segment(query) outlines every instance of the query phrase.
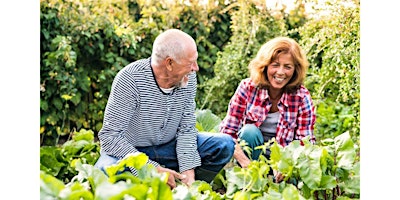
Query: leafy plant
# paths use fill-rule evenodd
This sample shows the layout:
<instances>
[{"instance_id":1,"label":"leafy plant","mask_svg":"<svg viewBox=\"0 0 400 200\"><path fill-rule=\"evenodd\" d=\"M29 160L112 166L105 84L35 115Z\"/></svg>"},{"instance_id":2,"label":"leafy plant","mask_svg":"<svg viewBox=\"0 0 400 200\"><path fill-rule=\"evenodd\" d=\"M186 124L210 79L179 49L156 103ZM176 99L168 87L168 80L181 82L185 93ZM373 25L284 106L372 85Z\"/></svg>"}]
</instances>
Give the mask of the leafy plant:
<instances>
[{"instance_id":1,"label":"leafy plant","mask_svg":"<svg viewBox=\"0 0 400 200\"><path fill-rule=\"evenodd\" d=\"M79 161L85 164L89 164L94 165L100 155L100 148L99 143L94 141L94 134L92 130L81 129L78 133L75 131L71 133L72 139L59 146L44 146L40 147L40 170L61 180L65 183L71 181L72 177L76 175L77 172L73 166L72 167L70 163Z\"/></svg>"},{"instance_id":2,"label":"leafy plant","mask_svg":"<svg viewBox=\"0 0 400 200\"><path fill-rule=\"evenodd\" d=\"M321 146L315 145L311 145L307 140L303 140L304 146L300 145L300 141L294 141L284 148L279 145L275 142L271 148L271 165L272 169L279 171L285 176L285 182L294 177L296 185L303 196L307 198L315 197L318 199L335 199L341 196L353 198L359 197L360 193L359 183L360 179L359 174L359 162L357 159L357 152L359 147L355 145L351 138L349 133L346 132L332 139L323 140Z\"/></svg>"},{"instance_id":3,"label":"leafy plant","mask_svg":"<svg viewBox=\"0 0 400 200\"><path fill-rule=\"evenodd\" d=\"M219 132L219 125L221 121L221 119L217 116L211 112L211 110L206 109L204 110L196 110L196 129L200 132Z\"/></svg>"},{"instance_id":4,"label":"leafy plant","mask_svg":"<svg viewBox=\"0 0 400 200\"><path fill-rule=\"evenodd\" d=\"M333 101L329 99L319 102L317 109L318 116L316 120L315 129L314 133L318 141L328 138L333 138L343 133L344 132L348 131L352 133L353 141L359 140L358 131L359 133L359 122L355 115L355 112L352 105L341 104Z\"/></svg>"},{"instance_id":5,"label":"leafy plant","mask_svg":"<svg viewBox=\"0 0 400 200\"><path fill-rule=\"evenodd\" d=\"M41 170L41 184L40 188L41 194L41 199L96 199L100 200L119 199L128 199L126 198L155 200L160 199L172 200L172 192L166 182L168 178L166 173L158 173L153 165L146 164L148 157L142 153L128 155L118 163L110 166L106 168L107 176L103 171L88 164L82 164L79 159L72 164L79 173L68 183L66 184ZM135 167L138 171L138 177L134 176L131 172L119 173L127 167Z\"/></svg>"},{"instance_id":6,"label":"leafy plant","mask_svg":"<svg viewBox=\"0 0 400 200\"><path fill-rule=\"evenodd\" d=\"M127 198L146 199L276 199L356 199L360 197L360 179L359 146L353 142L349 132L342 133L334 138L321 140L320 145L311 145L305 137L303 146L296 140L284 147L278 145L276 141L272 140L259 147L264 151L269 146L271 151L270 161L263 156L257 160L253 160L247 168L242 168L236 165L224 168L214 179L210 184L203 181L195 181L190 189L179 181L177 187L171 190L166 183L168 174L157 172L153 165L146 165L148 158L144 153L131 154L115 164L106 168L105 172L93 167L94 162L98 157L98 153L89 160L90 151L98 151L98 148L92 148L89 142L82 146L79 141L86 141L94 139L91 131L82 130L73 136L73 140L67 143L62 149L41 147L41 199L52 199L56 198L63 199L79 198L88 199L123 199ZM281 172L285 177L283 182L279 183L274 182L274 178L268 175L271 169ZM212 127L213 121L207 120L198 123L203 127ZM124 170L131 166L138 170L138 176ZM213 116L209 111L199 112L208 117ZM80 157L74 159L74 155Z\"/></svg>"}]
</instances>

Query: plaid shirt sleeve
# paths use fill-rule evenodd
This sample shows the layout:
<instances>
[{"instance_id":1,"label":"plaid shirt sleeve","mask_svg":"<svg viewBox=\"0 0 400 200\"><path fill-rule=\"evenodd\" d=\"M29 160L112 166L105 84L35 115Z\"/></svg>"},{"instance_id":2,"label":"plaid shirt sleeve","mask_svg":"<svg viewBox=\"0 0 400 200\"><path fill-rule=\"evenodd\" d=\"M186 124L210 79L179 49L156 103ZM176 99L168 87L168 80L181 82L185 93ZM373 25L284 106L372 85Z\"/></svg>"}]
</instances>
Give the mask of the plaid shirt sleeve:
<instances>
[{"instance_id":1,"label":"plaid shirt sleeve","mask_svg":"<svg viewBox=\"0 0 400 200\"><path fill-rule=\"evenodd\" d=\"M230 101L229 104L226 117L222 121L220 127L220 132L223 133L230 135L234 138L236 139L238 138L237 133L240 129L241 128L244 115L247 103L247 96L249 93L248 89L246 87L245 81L241 81Z\"/></svg>"},{"instance_id":2,"label":"plaid shirt sleeve","mask_svg":"<svg viewBox=\"0 0 400 200\"><path fill-rule=\"evenodd\" d=\"M295 134L295 138L296 140L300 140L307 136L310 136L310 142L314 144L315 144L315 137L313 133L314 129L314 126L316 119L315 107L312 101L311 96L308 90L303 90L304 92L304 97L301 102L299 108L299 114L297 120L297 128Z\"/></svg>"},{"instance_id":3,"label":"plaid shirt sleeve","mask_svg":"<svg viewBox=\"0 0 400 200\"><path fill-rule=\"evenodd\" d=\"M313 144L315 144L315 137L313 133L314 129L314 125L316 120L315 108L310 95L309 91L302 85L301 88L294 94L285 94L283 110L283 115L278 123L277 128L277 133L276 138L278 143L282 146L286 146L294 140L301 140L309 135L310 137L309 141ZM301 142L302 146L304 144Z\"/></svg>"}]
</instances>

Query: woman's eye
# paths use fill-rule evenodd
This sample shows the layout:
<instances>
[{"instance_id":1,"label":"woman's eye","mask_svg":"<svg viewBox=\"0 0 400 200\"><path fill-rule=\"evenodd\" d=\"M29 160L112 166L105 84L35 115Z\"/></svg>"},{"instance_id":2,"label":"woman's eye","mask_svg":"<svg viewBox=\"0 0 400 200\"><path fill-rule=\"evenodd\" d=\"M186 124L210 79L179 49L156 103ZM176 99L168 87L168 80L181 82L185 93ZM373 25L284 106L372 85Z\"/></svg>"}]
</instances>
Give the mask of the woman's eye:
<instances>
[{"instance_id":1,"label":"woman's eye","mask_svg":"<svg viewBox=\"0 0 400 200\"><path fill-rule=\"evenodd\" d=\"M286 65L285 68L288 69L292 69L292 66L290 65Z\"/></svg>"}]
</instances>

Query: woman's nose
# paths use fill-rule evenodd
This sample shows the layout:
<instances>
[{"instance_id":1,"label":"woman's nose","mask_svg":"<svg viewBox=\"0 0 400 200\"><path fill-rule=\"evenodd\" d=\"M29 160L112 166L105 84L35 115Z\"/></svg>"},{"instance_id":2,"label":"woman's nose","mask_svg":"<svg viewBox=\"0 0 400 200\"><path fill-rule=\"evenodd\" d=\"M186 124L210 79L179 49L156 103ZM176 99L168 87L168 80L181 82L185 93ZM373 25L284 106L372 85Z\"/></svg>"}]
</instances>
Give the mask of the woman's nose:
<instances>
[{"instance_id":1,"label":"woman's nose","mask_svg":"<svg viewBox=\"0 0 400 200\"><path fill-rule=\"evenodd\" d=\"M284 74L284 68L285 67L281 66L277 69L277 73L280 74Z\"/></svg>"}]
</instances>

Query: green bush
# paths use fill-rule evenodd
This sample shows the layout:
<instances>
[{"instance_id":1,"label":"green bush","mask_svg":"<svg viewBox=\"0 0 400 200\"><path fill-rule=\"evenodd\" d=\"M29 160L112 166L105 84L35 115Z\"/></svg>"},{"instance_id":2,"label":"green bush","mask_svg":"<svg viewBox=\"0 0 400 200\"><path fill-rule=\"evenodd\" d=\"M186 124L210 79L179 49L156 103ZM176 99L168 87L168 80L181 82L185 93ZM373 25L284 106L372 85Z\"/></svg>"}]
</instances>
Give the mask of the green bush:
<instances>
[{"instance_id":1,"label":"green bush","mask_svg":"<svg viewBox=\"0 0 400 200\"><path fill-rule=\"evenodd\" d=\"M200 84L212 76L216 54L230 37L229 25L230 17L228 13L222 10L225 6L221 1L215 1L214 6L189 6L182 3L170 4L165 1L125 1L113 0L106 4L100 1L96 2L86 0L80 1L42 0L40 4L41 42L41 66L40 121L41 145L54 145L65 142L67 135L75 129L88 128L94 130L96 134L102 127L103 114L109 95L113 78L120 69L132 61L151 56L152 42L159 33L168 28L181 28L193 36L198 44L200 70L198 79ZM202 98L200 89L197 99Z\"/></svg>"},{"instance_id":2,"label":"green bush","mask_svg":"<svg viewBox=\"0 0 400 200\"><path fill-rule=\"evenodd\" d=\"M41 27L41 77L40 110L41 118L40 122L41 128L42 145L56 145L60 136L67 136L73 129L88 128L98 131L102 125L103 114L113 77L123 66L129 63L128 59L137 52L137 41L142 39L133 28L135 28L126 24L134 24L129 15L127 6L119 6L118 0L105 5L101 2L48 0L49 1L41 1L41 13L40 17Z\"/></svg>"},{"instance_id":3,"label":"green bush","mask_svg":"<svg viewBox=\"0 0 400 200\"><path fill-rule=\"evenodd\" d=\"M355 140L359 136L360 128L360 2L357 0L351 0L343 1L335 0L327 3L325 9L318 12L321 13L327 13L311 20L297 30L302 38L300 42L306 51L310 62L309 76L306 80L306 85L310 90L318 109L317 116L316 131L320 139L332 137L342 133L347 129ZM335 109L335 113L327 111L327 109ZM333 118L337 120L324 120ZM338 128L339 127L346 127L346 129ZM325 133L335 133L334 135Z\"/></svg>"},{"instance_id":4,"label":"green bush","mask_svg":"<svg viewBox=\"0 0 400 200\"><path fill-rule=\"evenodd\" d=\"M272 16L270 12L266 9L259 9L258 5L253 1L247 1L241 0L233 5L235 10L232 13L232 22L231 27L233 34L229 42L224 48L222 52L218 52L217 59L214 69L215 76L199 87L208 92L201 102L200 109L210 109L217 115L222 118L226 112L229 101L242 78L248 77L247 65L257 52L260 46L268 40L276 36L286 34L286 29L284 20L277 17Z\"/></svg>"}]
</instances>

